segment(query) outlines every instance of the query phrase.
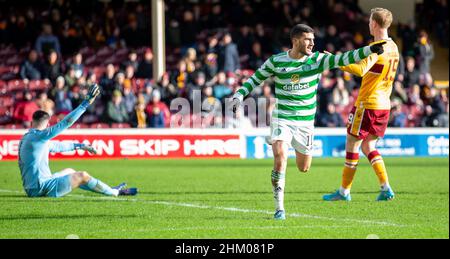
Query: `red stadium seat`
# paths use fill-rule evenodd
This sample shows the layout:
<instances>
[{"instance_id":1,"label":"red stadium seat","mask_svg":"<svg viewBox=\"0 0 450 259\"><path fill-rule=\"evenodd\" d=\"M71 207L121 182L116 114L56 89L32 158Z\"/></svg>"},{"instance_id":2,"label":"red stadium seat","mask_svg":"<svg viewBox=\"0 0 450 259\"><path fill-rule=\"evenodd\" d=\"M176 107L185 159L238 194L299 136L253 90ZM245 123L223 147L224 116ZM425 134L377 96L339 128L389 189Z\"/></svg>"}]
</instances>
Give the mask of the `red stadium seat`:
<instances>
[{"instance_id":1,"label":"red stadium seat","mask_svg":"<svg viewBox=\"0 0 450 259\"><path fill-rule=\"evenodd\" d=\"M113 123L111 126L111 128L120 128L118 129L123 128L131 128L131 125L127 123Z\"/></svg>"},{"instance_id":2,"label":"red stadium seat","mask_svg":"<svg viewBox=\"0 0 450 259\"><path fill-rule=\"evenodd\" d=\"M0 96L0 107L9 107L13 106L14 102L14 98L13 100L12 96L7 95L5 96Z\"/></svg>"},{"instance_id":3,"label":"red stadium seat","mask_svg":"<svg viewBox=\"0 0 450 259\"><path fill-rule=\"evenodd\" d=\"M109 56L113 55L114 51L109 47L105 46L107 47L103 47L98 50L96 54L97 57L104 59L105 57L109 57Z\"/></svg>"},{"instance_id":4,"label":"red stadium seat","mask_svg":"<svg viewBox=\"0 0 450 259\"><path fill-rule=\"evenodd\" d=\"M8 129L24 129L25 127L21 124L8 124L3 128Z\"/></svg>"},{"instance_id":5,"label":"red stadium seat","mask_svg":"<svg viewBox=\"0 0 450 259\"><path fill-rule=\"evenodd\" d=\"M29 90L34 91L40 91L47 90L50 86L50 81L46 80L31 80L29 84Z\"/></svg>"},{"instance_id":6,"label":"red stadium seat","mask_svg":"<svg viewBox=\"0 0 450 259\"><path fill-rule=\"evenodd\" d=\"M91 124L90 127L92 129L106 129L110 128L108 124L104 123L93 123L95 124Z\"/></svg>"},{"instance_id":7,"label":"red stadium seat","mask_svg":"<svg viewBox=\"0 0 450 259\"><path fill-rule=\"evenodd\" d=\"M10 80L8 83L8 90L11 91L21 91L26 89L27 85L25 81L20 79L15 79L17 80Z\"/></svg>"},{"instance_id":8,"label":"red stadium seat","mask_svg":"<svg viewBox=\"0 0 450 259\"><path fill-rule=\"evenodd\" d=\"M8 86L6 82L2 80L0 80L0 95L2 94L6 94L6 93L8 90Z\"/></svg>"},{"instance_id":9,"label":"red stadium seat","mask_svg":"<svg viewBox=\"0 0 450 259\"><path fill-rule=\"evenodd\" d=\"M23 62L23 58L18 55L15 55L11 57L6 60L6 65L11 66L15 66L21 64Z\"/></svg>"},{"instance_id":10,"label":"red stadium seat","mask_svg":"<svg viewBox=\"0 0 450 259\"><path fill-rule=\"evenodd\" d=\"M9 116L11 114L10 109L9 107L5 107L1 105L0 106L0 117L3 116Z\"/></svg>"},{"instance_id":11,"label":"red stadium seat","mask_svg":"<svg viewBox=\"0 0 450 259\"><path fill-rule=\"evenodd\" d=\"M89 125L82 123L76 123L72 125L71 129L85 129L89 128Z\"/></svg>"},{"instance_id":12,"label":"red stadium seat","mask_svg":"<svg viewBox=\"0 0 450 259\"><path fill-rule=\"evenodd\" d=\"M87 66L96 66L100 65L100 61L98 60L96 55L92 55L94 56L91 56L85 60L84 64Z\"/></svg>"},{"instance_id":13,"label":"red stadium seat","mask_svg":"<svg viewBox=\"0 0 450 259\"><path fill-rule=\"evenodd\" d=\"M49 123L49 124L53 126L54 125L61 121L60 117L56 116L51 116Z\"/></svg>"}]
</instances>

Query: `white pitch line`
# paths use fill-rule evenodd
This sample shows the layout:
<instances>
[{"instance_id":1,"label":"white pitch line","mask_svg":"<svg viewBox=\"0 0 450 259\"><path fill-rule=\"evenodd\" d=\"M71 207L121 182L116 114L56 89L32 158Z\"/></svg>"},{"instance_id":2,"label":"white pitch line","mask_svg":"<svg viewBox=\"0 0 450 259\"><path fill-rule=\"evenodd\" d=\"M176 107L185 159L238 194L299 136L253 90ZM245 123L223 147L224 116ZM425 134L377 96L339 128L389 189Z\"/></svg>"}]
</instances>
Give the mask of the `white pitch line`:
<instances>
[{"instance_id":1,"label":"white pitch line","mask_svg":"<svg viewBox=\"0 0 450 259\"><path fill-rule=\"evenodd\" d=\"M104 200L117 201L138 202L154 204L170 206L181 207L185 207L201 209L210 209L227 211L249 213L257 213L271 215L273 214L273 212L264 210L242 209L244 208L225 207L204 205L184 203L161 201L142 200L136 199L132 199L113 197L100 197L71 194L68 197L95 199L100 199ZM364 220L345 218L337 218L306 214L298 213L288 213L286 214L288 217L299 218L309 218L323 220L334 221L339 222L339 221L356 223L365 224L377 225L399 227L407 227L404 225L388 222L380 221ZM24 193L20 191L5 190L0 189L0 192L19 193Z\"/></svg>"}]
</instances>

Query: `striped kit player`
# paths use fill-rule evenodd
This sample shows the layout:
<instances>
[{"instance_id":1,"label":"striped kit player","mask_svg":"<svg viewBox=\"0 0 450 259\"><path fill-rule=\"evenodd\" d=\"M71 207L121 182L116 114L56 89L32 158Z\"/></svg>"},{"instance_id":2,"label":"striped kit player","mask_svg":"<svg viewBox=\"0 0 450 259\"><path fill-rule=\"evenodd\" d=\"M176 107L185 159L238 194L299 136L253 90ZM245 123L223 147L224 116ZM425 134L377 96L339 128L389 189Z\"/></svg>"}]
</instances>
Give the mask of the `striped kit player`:
<instances>
[{"instance_id":1,"label":"striped kit player","mask_svg":"<svg viewBox=\"0 0 450 259\"><path fill-rule=\"evenodd\" d=\"M275 88L276 106L272 114L270 142L272 146L274 155L274 167L272 173L272 183L276 210L274 219L285 219L284 204L284 197L285 175L287 164L287 148L289 144L296 150L297 166L301 172L308 172L312 159L313 134L316 109L316 99L317 88L323 71L359 62L373 53L379 53L383 52L382 42L338 55L325 54L317 52L313 53L314 41L314 30L306 25L298 24L291 31L292 49L269 58L243 85L233 96L233 106L234 112L248 94L271 76L275 82Z\"/></svg>"}]
</instances>

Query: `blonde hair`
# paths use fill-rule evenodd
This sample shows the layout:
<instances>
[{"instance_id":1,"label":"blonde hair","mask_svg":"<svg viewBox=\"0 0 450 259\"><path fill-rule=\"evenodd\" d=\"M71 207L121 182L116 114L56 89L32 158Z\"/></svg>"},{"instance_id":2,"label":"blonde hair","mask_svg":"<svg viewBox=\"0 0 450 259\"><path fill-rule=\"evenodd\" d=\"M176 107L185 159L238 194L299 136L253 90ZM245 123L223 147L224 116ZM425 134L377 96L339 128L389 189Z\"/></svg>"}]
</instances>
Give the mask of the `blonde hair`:
<instances>
[{"instance_id":1,"label":"blonde hair","mask_svg":"<svg viewBox=\"0 0 450 259\"><path fill-rule=\"evenodd\" d=\"M382 8L374 8L372 9L371 10L371 17L378 25L384 29L386 29L390 27L392 23L393 19L393 15L392 14L389 10Z\"/></svg>"}]
</instances>

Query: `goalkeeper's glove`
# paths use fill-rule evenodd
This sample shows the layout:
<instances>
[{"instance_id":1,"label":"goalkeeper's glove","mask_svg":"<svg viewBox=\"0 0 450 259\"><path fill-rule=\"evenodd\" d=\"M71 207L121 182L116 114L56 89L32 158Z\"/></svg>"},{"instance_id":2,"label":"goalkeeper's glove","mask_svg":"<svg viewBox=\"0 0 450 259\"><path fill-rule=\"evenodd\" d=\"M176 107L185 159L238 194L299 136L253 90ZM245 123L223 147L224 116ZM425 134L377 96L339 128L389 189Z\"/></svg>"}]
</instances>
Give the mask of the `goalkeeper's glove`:
<instances>
[{"instance_id":1,"label":"goalkeeper's glove","mask_svg":"<svg viewBox=\"0 0 450 259\"><path fill-rule=\"evenodd\" d=\"M85 99L91 104L95 101L96 97L100 94L100 88L98 84L94 84L90 86L88 93Z\"/></svg>"},{"instance_id":2,"label":"goalkeeper's glove","mask_svg":"<svg viewBox=\"0 0 450 259\"><path fill-rule=\"evenodd\" d=\"M96 155L97 153L97 152L92 146L84 144L85 143L75 143L74 145L76 150L80 149L86 151L87 151L91 154L92 154Z\"/></svg>"},{"instance_id":3,"label":"goalkeeper's glove","mask_svg":"<svg viewBox=\"0 0 450 259\"><path fill-rule=\"evenodd\" d=\"M370 49L372 53L376 53L376 54L380 55L384 53L383 45L387 43L386 42L385 40L378 42L370 46Z\"/></svg>"}]
</instances>

